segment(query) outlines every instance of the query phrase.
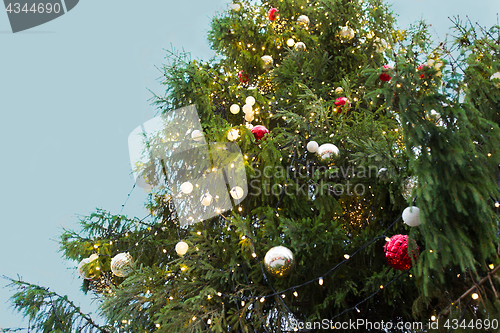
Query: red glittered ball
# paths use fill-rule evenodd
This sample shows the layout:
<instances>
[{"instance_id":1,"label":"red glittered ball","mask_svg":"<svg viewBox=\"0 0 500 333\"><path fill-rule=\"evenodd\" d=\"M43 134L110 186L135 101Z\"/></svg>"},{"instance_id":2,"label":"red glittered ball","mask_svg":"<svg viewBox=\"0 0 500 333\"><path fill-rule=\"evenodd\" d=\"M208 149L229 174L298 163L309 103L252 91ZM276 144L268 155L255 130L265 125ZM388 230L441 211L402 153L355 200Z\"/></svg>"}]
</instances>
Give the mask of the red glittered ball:
<instances>
[{"instance_id":1,"label":"red glittered ball","mask_svg":"<svg viewBox=\"0 0 500 333\"><path fill-rule=\"evenodd\" d=\"M340 97L335 100L335 105L338 107L340 107L337 112L340 113L341 113L344 108L347 110L349 109L351 105L349 100L345 97Z\"/></svg>"},{"instance_id":2,"label":"red glittered ball","mask_svg":"<svg viewBox=\"0 0 500 333\"><path fill-rule=\"evenodd\" d=\"M275 21L276 19L279 15L278 9L276 8L271 8L268 12L268 17L271 21Z\"/></svg>"},{"instance_id":3,"label":"red glittered ball","mask_svg":"<svg viewBox=\"0 0 500 333\"><path fill-rule=\"evenodd\" d=\"M409 255L408 250L408 235L395 235L385 244L384 249L387 264L395 269L403 271L410 269L412 266L412 261ZM416 261L419 254L419 248L415 242L413 242L413 256Z\"/></svg>"},{"instance_id":4,"label":"red glittered ball","mask_svg":"<svg viewBox=\"0 0 500 333\"><path fill-rule=\"evenodd\" d=\"M387 73L393 69L392 67L388 65L384 65L383 68L383 72L379 77L382 81L386 82L390 81L392 77Z\"/></svg>"},{"instance_id":5,"label":"red glittered ball","mask_svg":"<svg viewBox=\"0 0 500 333\"><path fill-rule=\"evenodd\" d=\"M266 127L261 125L256 125L258 126L253 127L251 131L257 141L261 140L264 136L265 134L269 133L269 131Z\"/></svg>"},{"instance_id":6,"label":"red glittered ball","mask_svg":"<svg viewBox=\"0 0 500 333\"><path fill-rule=\"evenodd\" d=\"M239 71L238 76L239 81L242 83L248 83L249 79L248 75L244 73L242 72L244 71Z\"/></svg>"}]
</instances>

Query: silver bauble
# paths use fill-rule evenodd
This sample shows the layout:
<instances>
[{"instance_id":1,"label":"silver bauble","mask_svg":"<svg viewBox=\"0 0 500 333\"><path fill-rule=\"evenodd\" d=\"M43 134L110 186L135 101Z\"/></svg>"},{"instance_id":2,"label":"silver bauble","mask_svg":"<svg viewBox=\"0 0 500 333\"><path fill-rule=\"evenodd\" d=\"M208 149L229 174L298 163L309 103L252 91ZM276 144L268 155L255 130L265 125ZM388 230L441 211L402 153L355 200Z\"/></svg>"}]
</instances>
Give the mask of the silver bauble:
<instances>
[{"instance_id":1,"label":"silver bauble","mask_svg":"<svg viewBox=\"0 0 500 333\"><path fill-rule=\"evenodd\" d=\"M308 27L310 23L310 20L308 16L304 15L300 15L297 20L297 23L302 26L304 27Z\"/></svg>"},{"instance_id":2,"label":"silver bauble","mask_svg":"<svg viewBox=\"0 0 500 333\"><path fill-rule=\"evenodd\" d=\"M413 176L405 179L402 190L402 195L406 201L407 200L410 199L412 192L413 188L417 185L417 178L414 176Z\"/></svg>"},{"instance_id":3,"label":"silver bauble","mask_svg":"<svg viewBox=\"0 0 500 333\"><path fill-rule=\"evenodd\" d=\"M320 156L322 160L326 160L334 157L339 155L339 150L336 146L332 144L327 143L320 146L319 147L317 151L318 155Z\"/></svg>"},{"instance_id":4,"label":"silver bauble","mask_svg":"<svg viewBox=\"0 0 500 333\"><path fill-rule=\"evenodd\" d=\"M268 55L265 55L261 57L261 58L263 62L263 69L267 70L272 68L273 66L273 59L272 57Z\"/></svg>"},{"instance_id":5,"label":"silver bauble","mask_svg":"<svg viewBox=\"0 0 500 333\"><path fill-rule=\"evenodd\" d=\"M283 246L277 246L270 249L266 254L264 260L264 264L267 271L270 274L277 277L284 277L290 274L293 268L295 261L293 253L287 248Z\"/></svg>"},{"instance_id":6,"label":"silver bauble","mask_svg":"<svg viewBox=\"0 0 500 333\"><path fill-rule=\"evenodd\" d=\"M121 277L126 277L132 273L133 269L133 259L131 255L127 253L120 253L118 254L112 258L111 263L111 270L116 276Z\"/></svg>"},{"instance_id":7,"label":"silver bauble","mask_svg":"<svg viewBox=\"0 0 500 333\"><path fill-rule=\"evenodd\" d=\"M306 49L306 45L302 42L297 42L294 46L294 50L297 51L305 51Z\"/></svg>"}]
</instances>

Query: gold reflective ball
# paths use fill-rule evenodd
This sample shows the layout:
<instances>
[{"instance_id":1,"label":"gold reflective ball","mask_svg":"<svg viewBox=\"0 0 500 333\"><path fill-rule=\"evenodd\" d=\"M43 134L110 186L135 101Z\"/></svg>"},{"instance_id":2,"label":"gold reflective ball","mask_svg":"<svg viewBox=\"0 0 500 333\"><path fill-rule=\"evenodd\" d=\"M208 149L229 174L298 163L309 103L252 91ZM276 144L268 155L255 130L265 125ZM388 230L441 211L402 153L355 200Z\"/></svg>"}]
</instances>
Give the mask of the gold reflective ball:
<instances>
[{"instance_id":1,"label":"gold reflective ball","mask_svg":"<svg viewBox=\"0 0 500 333\"><path fill-rule=\"evenodd\" d=\"M266 254L264 260L264 264L266 269L268 273L276 277L284 277L290 274L293 268L295 261L293 253L287 248L283 246L277 246L270 249Z\"/></svg>"}]
</instances>

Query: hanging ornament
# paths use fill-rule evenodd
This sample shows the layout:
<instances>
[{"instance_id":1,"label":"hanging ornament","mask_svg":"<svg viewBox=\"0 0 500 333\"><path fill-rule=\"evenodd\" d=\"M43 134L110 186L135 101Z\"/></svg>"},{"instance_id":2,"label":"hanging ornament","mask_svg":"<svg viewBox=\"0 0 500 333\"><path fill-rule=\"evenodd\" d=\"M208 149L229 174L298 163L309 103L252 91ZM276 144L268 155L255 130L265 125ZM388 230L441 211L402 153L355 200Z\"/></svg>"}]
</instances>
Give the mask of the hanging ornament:
<instances>
[{"instance_id":1,"label":"hanging ornament","mask_svg":"<svg viewBox=\"0 0 500 333\"><path fill-rule=\"evenodd\" d=\"M308 151L312 153L316 153L318 150L319 145L318 144L316 141L312 141L308 142L308 143L306 147Z\"/></svg>"},{"instance_id":2,"label":"hanging ornament","mask_svg":"<svg viewBox=\"0 0 500 333\"><path fill-rule=\"evenodd\" d=\"M248 96L245 101L246 102L246 106L247 105L253 106L254 105L256 101L254 97L252 96Z\"/></svg>"},{"instance_id":3,"label":"hanging ornament","mask_svg":"<svg viewBox=\"0 0 500 333\"><path fill-rule=\"evenodd\" d=\"M111 263L111 270L116 276L121 277L126 277L132 273L133 269L133 259L131 255L127 253L120 253L118 254L112 258Z\"/></svg>"},{"instance_id":4,"label":"hanging ornament","mask_svg":"<svg viewBox=\"0 0 500 333\"><path fill-rule=\"evenodd\" d=\"M308 16L304 15L300 15L297 20L297 23L302 26L306 28L309 26L310 22L310 20Z\"/></svg>"},{"instance_id":5,"label":"hanging ornament","mask_svg":"<svg viewBox=\"0 0 500 333\"><path fill-rule=\"evenodd\" d=\"M238 139L240 135L239 134L239 130L237 129L232 129L228 132L227 137L227 139L230 141L234 141Z\"/></svg>"},{"instance_id":6,"label":"hanging ornament","mask_svg":"<svg viewBox=\"0 0 500 333\"><path fill-rule=\"evenodd\" d=\"M91 280L99 276L100 270L95 268L99 267L98 266L98 262L96 265L96 263L92 264L92 262L96 260L99 256L97 254L93 254L88 258L82 259L77 268L78 275L83 279L90 280Z\"/></svg>"},{"instance_id":7,"label":"hanging ornament","mask_svg":"<svg viewBox=\"0 0 500 333\"><path fill-rule=\"evenodd\" d=\"M284 277L290 274L293 268L295 261L293 253L287 248L283 246L277 246L270 249L266 254L264 260L264 264L267 272L274 276L279 277Z\"/></svg>"},{"instance_id":8,"label":"hanging ornament","mask_svg":"<svg viewBox=\"0 0 500 333\"><path fill-rule=\"evenodd\" d=\"M388 265L398 270L404 271L410 269L412 266L412 261L409 255L408 248L408 235L395 235L384 245L384 249L386 260ZM419 248L415 242L412 242L413 248L413 256L416 261L419 254Z\"/></svg>"},{"instance_id":9,"label":"hanging ornament","mask_svg":"<svg viewBox=\"0 0 500 333\"><path fill-rule=\"evenodd\" d=\"M252 130L254 128L253 124L252 124L248 122L246 122L245 125L246 128L250 130Z\"/></svg>"},{"instance_id":10,"label":"hanging ornament","mask_svg":"<svg viewBox=\"0 0 500 333\"><path fill-rule=\"evenodd\" d=\"M189 246L186 242L182 241L180 241L176 244L175 249L176 253L180 256L182 256L186 254L189 248Z\"/></svg>"},{"instance_id":11,"label":"hanging ornament","mask_svg":"<svg viewBox=\"0 0 500 333\"><path fill-rule=\"evenodd\" d=\"M249 82L249 78L247 73L246 75L243 71L239 71L238 74L238 78L241 83L247 83Z\"/></svg>"},{"instance_id":12,"label":"hanging ornament","mask_svg":"<svg viewBox=\"0 0 500 333\"><path fill-rule=\"evenodd\" d=\"M245 114L250 113L254 112L253 111L253 109L251 105L247 104L246 103L243 107L243 111Z\"/></svg>"},{"instance_id":13,"label":"hanging ornament","mask_svg":"<svg viewBox=\"0 0 500 333\"><path fill-rule=\"evenodd\" d=\"M342 39L349 40L355 37L355 33L353 29L347 26L345 26L340 28L339 35Z\"/></svg>"},{"instance_id":14,"label":"hanging ornament","mask_svg":"<svg viewBox=\"0 0 500 333\"><path fill-rule=\"evenodd\" d=\"M294 45L294 50L299 51L304 51L306 50L306 46L303 42L299 42Z\"/></svg>"},{"instance_id":15,"label":"hanging ornament","mask_svg":"<svg viewBox=\"0 0 500 333\"><path fill-rule=\"evenodd\" d=\"M188 182L185 182L181 184L180 189L182 193L186 194L190 194L192 192L193 188L193 187L192 183Z\"/></svg>"},{"instance_id":16,"label":"hanging ornament","mask_svg":"<svg viewBox=\"0 0 500 333\"><path fill-rule=\"evenodd\" d=\"M338 107L337 112L337 113L341 113L343 110L348 111L351 105L349 100L345 97L340 97L335 100L335 105Z\"/></svg>"},{"instance_id":17,"label":"hanging ornament","mask_svg":"<svg viewBox=\"0 0 500 333\"><path fill-rule=\"evenodd\" d=\"M254 120L254 113L252 112L247 112L249 113L245 113L245 117L244 117L247 122L250 122Z\"/></svg>"},{"instance_id":18,"label":"hanging ornament","mask_svg":"<svg viewBox=\"0 0 500 333\"><path fill-rule=\"evenodd\" d=\"M381 53L382 53L386 50L388 46L387 42L383 39L376 37L374 40L374 45L376 49L376 52Z\"/></svg>"},{"instance_id":19,"label":"hanging ornament","mask_svg":"<svg viewBox=\"0 0 500 333\"><path fill-rule=\"evenodd\" d=\"M203 203L201 204L207 207L208 206L212 203L213 199L212 195L208 192L201 196L200 202Z\"/></svg>"},{"instance_id":20,"label":"hanging ornament","mask_svg":"<svg viewBox=\"0 0 500 333\"><path fill-rule=\"evenodd\" d=\"M343 92L343 88L342 87L338 87L335 89L335 93L338 94L344 93Z\"/></svg>"},{"instance_id":21,"label":"hanging ornament","mask_svg":"<svg viewBox=\"0 0 500 333\"><path fill-rule=\"evenodd\" d=\"M410 177L407 177L404 182L402 189L402 195L406 201L407 200L410 199L413 189L417 184L417 178L414 176Z\"/></svg>"},{"instance_id":22,"label":"hanging ornament","mask_svg":"<svg viewBox=\"0 0 500 333\"><path fill-rule=\"evenodd\" d=\"M277 8L271 8L268 12L268 16L269 20L274 21L279 17L279 12Z\"/></svg>"},{"instance_id":23,"label":"hanging ornament","mask_svg":"<svg viewBox=\"0 0 500 333\"><path fill-rule=\"evenodd\" d=\"M265 55L261 57L261 59L263 62L263 69L268 70L272 68L273 66L273 61L272 57L268 55Z\"/></svg>"},{"instance_id":24,"label":"hanging ornament","mask_svg":"<svg viewBox=\"0 0 500 333\"><path fill-rule=\"evenodd\" d=\"M230 193L233 198L233 199L237 200L241 199L244 195L244 191L240 186L236 186L231 189Z\"/></svg>"},{"instance_id":25,"label":"hanging ornament","mask_svg":"<svg viewBox=\"0 0 500 333\"><path fill-rule=\"evenodd\" d=\"M287 43L287 46L292 47L294 46L295 42L293 38L289 38L286 43Z\"/></svg>"},{"instance_id":26,"label":"hanging ornament","mask_svg":"<svg viewBox=\"0 0 500 333\"><path fill-rule=\"evenodd\" d=\"M228 5L229 9L236 11L239 11L241 7L240 4L236 3L232 3Z\"/></svg>"},{"instance_id":27,"label":"hanging ornament","mask_svg":"<svg viewBox=\"0 0 500 333\"><path fill-rule=\"evenodd\" d=\"M383 181L387 181L389 177L388 169L386 168L380 168L377 173L377 177Z\"/></svg>"},{"instance_id":28,"label":"hanging ornament","mask_svg":"<svg viewBox=\"0 0 500 333\"><path fill-rule=\"evenodd\" d=\"M490 80L494 81L495 82L496 80L495 86L499 88L500 88L500 72L497 72L492 75L491 74Z\"/></svg>"},{"instance_id":29,"label":"hanging ornament","mask_svg":"<svg viewBox=\"0 0 500 333\"><path fill-rule=\"evenodd\" d=\"M414 206L409 207L405 208L402 214L402 219L404 223L411 227L419 226L421 223L419 215L419 208Z\"/></svg>"},{"instance_id":30,"label":"hanging ornament","mask_svg":"<svg viewBox=\"0 0 500 333\"><path fill-rule=\"evenodd\" d=\"M264 135L269 133L269 131L266 127L261 125L257 125L251 129L251 131L254 135L254 136L257 141L261 140L264 136Z\"/></svg>"},{"instance_id":31,"label":"hanging ornament","mask_svg":"<svg viewBox=\"0 0 500 333\"><path fill-rule=\"evenodd\" d=\"M382 81L386 82L390 81L392 77L388 74L393 70L393 67L388 65L384 65L382 68L382 72L379 77Z\"/></svg>"},{"instance_id":32,"label":"hanging ornament","mask_svg":"<svg viewBox=\"0 0 500 333\"><path fill-rule=\"evenodd\" d=\"M233 114L238 114L240 110L240 109L239 105L235 104L233 104L232 106L231 104L230 111Z\"/></svg>"},{"instance_id":33,"label":"hanging ornament","mask_svg":"<svg viewBox=\"0 0 500 333\"><path fill-rule=\"evenodd\" d=\"M339 155L339 150L335 145L328 143L327 143L318 147L317 152L319 156L320 156L322 160L326 160L334 157L334 155L337 156Z\"/></svg>"},{"instance_id":34,"label":"hanging ornament","mask_svg":"<svg viewBox=\"0 0 500 333\"><path fill-rule=\"evenodd\" d=\"M199 130L194 130L193 132L192 130L191 136L194 141L200 141L203 137L203 133Z\"/></svg>"},{"instance_id":35,"label":"hanging ornament","mask_svg":"<svg viewBox=\"0 0 500 333\"><path fill-rule=\"evenodd\" d=\"M417 70L420 72L420 71L424 71L425 68L430 66L426 65L428 64L422 64L418 66ZM425 73L422 72L420 75L420 78L423 79L425 78Z\"/></svg>"}]
</instances>

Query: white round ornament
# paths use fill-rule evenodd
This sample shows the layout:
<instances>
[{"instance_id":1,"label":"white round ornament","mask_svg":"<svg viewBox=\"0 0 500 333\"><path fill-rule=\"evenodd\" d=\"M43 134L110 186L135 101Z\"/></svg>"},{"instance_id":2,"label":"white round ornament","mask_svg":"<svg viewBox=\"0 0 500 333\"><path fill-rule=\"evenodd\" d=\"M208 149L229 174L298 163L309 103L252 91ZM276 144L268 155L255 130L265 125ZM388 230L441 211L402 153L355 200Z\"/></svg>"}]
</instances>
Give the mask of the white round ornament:
<instances>
[{"instance_id":1,"label":"white round ornament","mask_svg":"<svg viewBox=\"0 0 500 333\"><path fill-rule=\"evenodd\" d=\"M414 206L409 207L405 208L402 214L402 218L404 223L412 227L414 227L420 225L421 223L419 216L419 208Z\"/></svg>"},{"instance_id":2,"label":"white round ornament","mask_svg":"<svg viewBox=\"0 0 500 333\"><path fill-rule=\"evenodd\" d=\"M309 141L306 147L308 151L312 153L316 153L318 151L319 145L316 141Z\"/></svg>"},{"instance_id":3,"label":"white round ornament","mask_svg":"<svg viewBox=\"0 0 500 333\"><path fill-rule=\"evenodd\" d=\"M203 137L203 133L199 130L194 130L193 132L192 130L191 136L194 141L200 141Z\"/></svg>"},{"instance_id":4,"label":"white round ornament","mask_svg":"<svg viewBox=\"0 0 500 333\"><path fill-rule=\"evenodd\" d=\"M126 277L132 273L133 269L133 259L131 255L127 253L120 253L118 254L112 258L111 263L111 271L117 276L122 277Z\"/></svg>"},{"instance_id":5,"label":"white round ornament","mask_svg":"<svg viewBox=\"0 0 500 333\"><path fill-rule=\"evenodd\" d=\"M200 202L205 206L209 206L212 203L213 199L212 195L209 193L205 193L201 198Z\"/></svg>"},{"instance_id":6,"label":"white round ornament","mask_svg":"<svg viewBox=\"0 0 500 333\"><path fill-rule=\"evenodd\" d=\"M277 246L270 249L266 254L264 260L264 264L267 271L272 275L278 277L283 277L289 275L291 272L295 263L295 259L293 253L287 248L283 246Z\"/></svg>"},{"instance_id":7,"label":"white round ornament","mask_svg":"<svg viewBox=\"0 0 500 333\"><path fill-rule=\"evenodd\" d=\"M295 44L294 49L297 51L304 51L306 50L306 46L303 42L299 42Z\"/></svg>"},{"instance_id":8,"label":"white round ornament","mask_svg":"<svg viewBox=\"0 0 500 333\"><path fill-rule=\"evenodd\" d=\"M245 104L243 107L243 112L246 114L253 111L253 109L251 105L249 104Z\"/></svg>"},{"instance_id":9,"label":"white round ornament","mask_svg":"<svg viewBox=\"0 0 500 333\"><path fill-rule=\"evenodd\" d=\"M348 39L349 40L355 37L355 33L353 29L347 26L343 26L345 27L341 27L341 29L339 33L339 36L344 39Z\"/></svg>"},{"instance_id":10,"label":"white round ornament","mask_svg":"<svg viewBox=\"0 0 500 333\"><path fill-rule=\"evenodd\" d=\"M245 101L247 105L253 106L254 105L256 101L254 97L252 96L248 96Z\"/></svg>"},{"instance_id":11,"label":"white round ornament","mask_svg":"<svg viewBox=\"0 0 500 333\"><path fill-rule=\"evenodd\" d=\"M238 200L242 198L244 194L244 190L239 186L236 186L231 189L230 193L233 198L233 199Z\"/></svg>"},{"instance_id":12,"label":"white round ornament","mask_svg":"<svg viewBox=\"0 0 500 333\"><path fill-rule=\"evenodd\" d=\"M193 189L193 187L192 183L188 182L185 182L181 184L180 188L182 193L187 194L191 193Z\"/></svg>"},{"instance_id":13,"label":"white round ornament","mask_svg":"<svg viewBox=\"0 0 500 333\"><path fill-rule=\"evenodd\" d=\"M254 116L253 112L248 112L250 113L246 113L245 116L245 120L248 122L250 122L254 120Z\"/></svg>"},{"instance_id":14,"label":"white round ornament","mask_svg":"<svg viewBox=\"0 0 500 333\"><path fill-rule=\"evenodd\" d=\"M182 256L186 254L189 248L189 246L186 242L182 241L181 241L177 243L175 247L176 253L180 256Z\"/></svg>"},{"instance_id":15,"label":"white round ornament","mask_svg":"<svg viewBox=\"0 0 500 333\"><path fill-rule=\"evenodd\" d=\"M272 57L268 55L265 55L261 57L261 58L263 62L263 68L266 70L271 69L273 66L273 59Z\"/></svg>"},{"instance_id":16,"label":"white round ornament","mask_svg":"<svg viewBox=\"0 0 500 333\"><path fill-rule=\"evenodd\" d=\"M236 11L239 11L241 7L240 4L234 3L232 3L228 5L229 9Z\"/></svg>"},{"instance_id":17,"label":"white round ornament","mask_svg":"<svg viewBox=\"0 0 500 333\"><path fill-rule=\"evenodd\" d=\"M287 46L292 47L294 46L295 42L296 41L292 38L289 38L286 43L287 43Z\"/></svg>"},{"instance_id":18,"label":"white round ornament","mask_svg":"<svg viewBox=\"0 0 500 333\"><path fill-rule=\"evenodd\" d=\"M233 114L238 114L240 110L240 109L239 105L235 104L233 104L232 106L231 104L230 111Z\"/></svg>"},{"instance_id":19,"label":"white round ornament","mask_svg":"<svg viewBox=\"0 0 500 333\"><path fill-rule=\"evenodd\" d=\"M304 15L300 15L297 20L297 23L305 27L309 26L310 20L308 16Z\"/></svg>"},{"instance_id":20,"label":"white round ornament","mask_svg":"<svg viewBox=\"0 0 500 333\"><path fill-rule=\"evenodd\" d=\"M329 143L319 146L317 152L323 160L328 159L334 157L333 155L339 156L339 149L334 145Z\"/></svg>"},{"instance_id":21,"label":"white round ornament","mask_svg":"<svg viewBox=\"0 0 500 333\"><path fill-rule=\"evenodd\" d=\"M234 141L238 139L240 135L239 134L239 130L237 129L232 129L228 132L227 137L229 141Z\"/></svg>"}]
</instances>

